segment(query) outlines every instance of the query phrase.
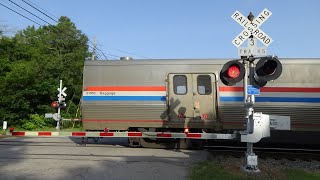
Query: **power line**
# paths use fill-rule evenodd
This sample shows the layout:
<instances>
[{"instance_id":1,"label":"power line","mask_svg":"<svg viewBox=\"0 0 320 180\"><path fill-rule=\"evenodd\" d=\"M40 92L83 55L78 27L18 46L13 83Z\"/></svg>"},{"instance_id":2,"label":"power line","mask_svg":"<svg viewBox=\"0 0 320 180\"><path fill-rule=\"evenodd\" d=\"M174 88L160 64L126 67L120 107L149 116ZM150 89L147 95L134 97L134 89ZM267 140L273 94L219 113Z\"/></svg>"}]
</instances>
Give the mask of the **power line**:
<instances>
[{"instance_id":1,"label":"power line","mask_svg":"<svg viewBox=\"0 0 320 180\"><path fill-rule=\"evenodd\" d=\"M59 22L55 19L54 19L50 16L45 13L32 5L24 0L22 0L22 1L30 6L35 9L39 12L46 16L57 23Z\"/></svg>"},{"instance_id":2,"label":"power line","mask_svg":"<svg viewBox=\"0 0 320 180\"><path fill-rule=\"evenodd\" d=\"M8 1L22 9L35 17L52 26L70 37L71 37L71 35L57 27L52 25L52 24L41 18L23 7L19 5L11 0L8 0ZM25 3L36 10L52 20L58 23L58 21L48 15L50 13L46 11L47 13L48 13L47 15L44 11L43 13L44 9L40 7L28 0L27 0L28 2L24 1L26 0L21 0ZM90 39L87 40L96 47L94 47L93 49L97 50L96 53L98 51L101 52L100 57L102 53L102 55L104 58L108 60L107 55L115 57L121 57L119 56L107 53L104 53L101 49L95 46L95 45ZM7 8L25 18L39 25L39 26L43 26L41 24L36 22L29 18L10 8L1 3L1 5ZM148 58L146 57L142 56L132 53L118 49L116 49L117 51L129 54L136 55L141 57ZM43 10L43 11L40 10L38 8L42 9ZM92 48L89 44L88 46ZM51 14L53 17L54 15ZM28 3L29 2L31 3ZM35 7L36 6L38 7Z\"/></svg>"},{"instance_id":3,"label":"power line","mask_svg":"<svg viewBox=\"0 0 320 180\"><path fill-rule=\"evenodd\" d=\"M58 21L54 19L50 16L37 8L34 6L38 6L28 0L27 1L31 2L29 3L24 0L20 0L22 1L39 12L46 16L57 23L58 23ZM134 55L139 56L145 58L149 58L147 57L136 54L121 50L117 49L115 50L125 53ZM100 51L105 58L108 59L103 51L97 47L94 48L99 51ZM94 46L95 46L95 42L94 44L90 39L88 39L90 43ZM41 9L45 11L45 10L41 8ZM50 13L46 11L46 12L50 14ZM34 5L29 4L31 3ZM39 5L38 7L40 8ZM53 16L52 13L51 15ZM120 57L119 55L118 57Z\"/></svg>"},{"instance_id":4,"label":"power line","mask_svg":"<svg viewBox=\"0 0 320 180\"><path fill-rule=\"evenodd\" d=\"M5 5L0 2L0 6L1 5L6 8L25 18L31 21L40 26L42 26L41 24L31 19L16 11ZM53 28L57 29L63 32L62 30L54 26L51 27L55 27ZM69 36L70 38L71 36L71 35L66 33L63 33ZM88 46L92 48L89 44ZM32 14L31 12L27 11L28 12ZM98 58L99 58L101 59L99 55ZM53 24L47 23L51 25ZM37 17L40 19L42 18ZM23 8L22 8L22 9L26 10Z\"/></svg>"},{"instance_id":5,"label":"power line","mask_svg":"<svg viewBox=\"0 0 320 180\"><path fill-rule=\"evenodd\" d=\"M62 30L54 26L50 23L41 18L33 13L24 8L16 3L10 0L7 0L10 2L22 9L30 14L31 14L44 22L50 25L51 25L56 28L62 32L63 32ZM26 2L23 0L21 0L33 8L45 15L51 19L52 19L56 22L59 22L55 20L45 13L41 11L35 7L31 5L32 4ZM101 52L102 52L103 56L107 59L108 59L104 54L99 48L94 48L97 50ZM91 42L93 44L91 40L89 39L88 38L89 42ZM68 33L67 35L70 37L70 36Z\"/></svg>"},{"instance_id":6,"label":"power line","mask_svg":"<svg viewBox=\"0 0 320 180\"><path fill-rule=\"evenodd\" d=\"M10 2L14 4L20 8L31 14L44 22L47 22L45 23L52 25L50 23L44 20L38 16L34 14L26 9L17 4L11 0L7 0Z\"/></svg>"},{"instance_id":7,"label":"power line","mask_svg":"<svg viewBox=\"0 0 320 180\"><path fill-rule=\"evenodd\" d=\"M60 19L49 12L39 6L38 5L34 3L29 0L26 0L31 4L32 4L42 10L55 18L56 20L58 19Z\"/></svg>"},{"instance_id":8,"label":"power line","mask_svg":"<svg viewBox=\"0 0 320 180\"><path fill-rule=\"evenodd\" d=\"M0 6L1 5L6 8L10 10L23 17L27 19L40 26L43 26L41 24L27 17L22 14L21 14L18 12L5 5L0 2Z\"/></svg>"},{"instance_id":9,"label":"power line","mask_svg":"<svg viewBox=\"0 0 320 180\"><path fill-rule=\"evenodd\" d=\"M131 52L124 51L119 49L115 49L116 51L122 52L122 53L127 53L127 54L136 55L136 56L140 56L140 57L147 58L149 57L142 56L134 53L130 53ZM150 59L150 58L149 58Z\"/></svg>"},{"instance_id":10,"label":"power line","mask_svg":"<svg viewBox=\"0 0 320 180\"><path fill-rule=\"evenodd\" d=\"M31 14L44 22L50 25L52 25L52 26L53 28L58 29L58 30L72 38L73 38L71 35L66 32L55 26L54 26L50 23L48 22L36 15L26 9L15 3L10 0L7 0L10 2L22 9L30 14ZM30 20L33 22L34 22L40 26L42 25L40 24L35 22L28 18ZM23 16L23 15L13 10L14 12L18 13L18 14ZM102 52L101 50L97 48L97 50L101 51ZM107 59L107 58L105 55L104 57ZM23 17L27 18L26 16ZM87 46L91 47L90 45ZM90 39L89 40L91 43Z\"/></svg>"}]
</instances>

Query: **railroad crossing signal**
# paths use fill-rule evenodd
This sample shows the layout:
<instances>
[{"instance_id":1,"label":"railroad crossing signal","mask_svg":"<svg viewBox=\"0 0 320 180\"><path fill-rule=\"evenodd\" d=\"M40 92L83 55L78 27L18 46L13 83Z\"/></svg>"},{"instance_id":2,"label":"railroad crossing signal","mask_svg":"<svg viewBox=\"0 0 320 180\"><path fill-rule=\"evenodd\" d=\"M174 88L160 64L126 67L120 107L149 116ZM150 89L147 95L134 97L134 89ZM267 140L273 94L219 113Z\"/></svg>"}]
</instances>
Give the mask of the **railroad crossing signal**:
<instances>
[{"instance_id":1,"label":"railroad crossing signal","mask_svg":"<svg viewBox=\"0 0 320 180\"><path fill-rule=\"evenodd\" d=\"M267 57L262 57L257 63L255 68L254 81L255 85L262 87L266 85L268 81L272 81L280 77L280 76L282 72L282 65L280 61L278 60L277 56L265 56ZM245 75L245 68L243 64L237 60L234 60L227 62L223 67L220 72L220 78L223 84L227 85L228 86L232 86L244 79Z\"/></svg>"},{"instance_id":2,"label":"railroad crossing signal","mask_svg":"<svg viewBox=\"0 0 320 180\"><path fill-rule=\"evenodd\" d=\"M62 102L57 101L53 101L51 104L51 107L55 109L61 108L59 109L65 109L67 104L65 102L61 101Z\"/></svg>"},{"instance_id":3,"label":"railroad crossing signal","mask_svg":"<svg viewBox=\"0 0 320 180\"><path fill-rule=\"evenodd\" d=\"M267 57L264 57L260 59L256 65L255 69L255 73L254 77L255 83L261 87L265 86L266 85L268 81L272 81L280 77L280 76L282 72L282 65L277 56L271 56Z\"/></svg>"},{"instance_id":4,"label":"railroad crossing signal","mask_svg":"<svg viewBox=\"0 0 320 180\"><path fill-rule=\"evenodd\" d=\"M245 74L245 68L243 64L236 60L232 60L234 61L230 61L225 64L220 72L220 78L223 83L228 86L232 86L239 82L244 78Z\"/></svg>"},{"instance_id":5,"label":"railroad crossing signal","mask_svg":"<svg viewBox=\"0 0 320 180\"><path fill-rule=\"evenodd\" d=\"M57 109L59 106L59 102L58 101L54 101L51 103L51 107L55 109Z\"/></svg>"},{"instance_id":6,"label":"railroad crossing signal","mask_svg":"<svg viewBox=\"0 0 320 180\"><path fill-rule=\"evenodd\" d=\"M243 27L245 29L231 42L237 47L238 47L247 39L252 35L262 42L265 46L269 46L272 42L273 41L271 37L270 37L260 29L258 28L273 14L268 9L264 9L256 18L251 21L246 17L243 15L238 11L235 12L231 17Z\"/></svg>"}]
</instances>

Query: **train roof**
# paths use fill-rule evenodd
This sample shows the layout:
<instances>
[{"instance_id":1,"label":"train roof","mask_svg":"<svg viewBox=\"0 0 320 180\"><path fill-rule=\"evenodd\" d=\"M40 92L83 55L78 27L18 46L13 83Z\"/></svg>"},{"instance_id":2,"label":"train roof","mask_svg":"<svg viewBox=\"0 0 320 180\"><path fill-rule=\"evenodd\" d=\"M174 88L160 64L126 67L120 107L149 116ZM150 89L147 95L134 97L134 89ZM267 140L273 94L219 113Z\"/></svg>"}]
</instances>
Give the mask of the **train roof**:
<instances>
[{"instance_id":1,"label":"train roof","mask_svg":"<svg viewBox=\"0 0 320 180\"><path fill-rule=\"evenodd\" d=\"M235 59L135 59L133 60L86 60L85 62L85 66L101 66L105 65L109 66L116 65L166 65L182 65L191 64L189 65L214 64L221 65L228 61L233 60ZM280 62L284 64L320 64L320 58L279 58Z\"/></svg>"}]
</instances>

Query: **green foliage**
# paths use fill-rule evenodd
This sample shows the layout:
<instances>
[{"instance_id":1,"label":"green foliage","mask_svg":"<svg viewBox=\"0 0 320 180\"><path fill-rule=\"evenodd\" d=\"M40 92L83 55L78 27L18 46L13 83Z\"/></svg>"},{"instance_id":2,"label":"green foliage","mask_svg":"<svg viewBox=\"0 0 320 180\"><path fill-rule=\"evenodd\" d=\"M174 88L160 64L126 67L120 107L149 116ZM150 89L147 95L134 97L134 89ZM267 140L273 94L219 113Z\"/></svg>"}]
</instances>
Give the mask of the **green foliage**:
<instances>
[{"instance_id":1,"label":"green foliage","mask_svg":"<svg viewBox=\"0 0 320 180\"><path fill-rule=\"evenodd\" d=\"M32 26L20 31L12 37L4 37L0 39L0 121L4 120L8 121L9 126L20 126L29 129L38 128L44 126L39 122L45 122L48 126L52 126L53 119L40 121L42 115L49 112L56 112L50 106L51 102L57 99L57 88L59 85L59 79L63 80L63 85L68 88L66 92L69 96L66 100L67 104L71 106L61 112L68 117L74 117L77 111L81 96L82 82L82 74L84 59L89 56L88 47L88 38L78 30L68 17L61 17L57 25L53 26L52 25L39 27L38 29ZM39 117L35 117L36 113Z\"/></svg>"},{"instance_id":2,"label":"green foliage","mask_svg":"<svg viewBox=\"0 0 320 180\"><path fill-rule=\"evenodd\" d=\"M22 128L27 130L40 129L44 128L46 125L46 121L43 115L33 114L31 115L30 116L30 120L25 120L25 122L22 126Z\"/></svg>"},{"instance_id":3,"label":"green foliage","mask_svg":"<svg viewBox=\"0 0 320 180\"><path fill-rule=\"evenodd\" d=\"M205 161L207 162L202 162L192 167L190 174L190 179L193 180L216 180L214 179L221 180L230 180L228 179L237 180L260 179L262 180L267 179L287 179L298 180L303 179L312 180L316 180L320 179L320 172L308 172L302 169L289 169L291 168L282 169L278 167L266 167L262 168L260 173L246 173L239 167L235 168L234 164L223 164L218 161Z\"/></svg>"}]
</instances>

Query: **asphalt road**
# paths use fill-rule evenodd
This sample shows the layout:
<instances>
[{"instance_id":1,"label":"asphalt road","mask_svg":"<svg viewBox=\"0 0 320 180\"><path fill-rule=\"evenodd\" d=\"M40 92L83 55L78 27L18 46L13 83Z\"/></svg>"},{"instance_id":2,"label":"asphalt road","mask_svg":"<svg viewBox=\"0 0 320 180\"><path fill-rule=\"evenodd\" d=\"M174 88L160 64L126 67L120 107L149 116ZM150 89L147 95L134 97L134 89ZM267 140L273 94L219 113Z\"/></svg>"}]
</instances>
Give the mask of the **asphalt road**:
<instances>
[{"instance_id":1,"label":"asphalt road","mask_svg":"<svg viewBox=\"0 0 320 180\"><path fill-rule=\"evenodd\" d=\"M121 139L100 139L98 143L94 143L91 139L86 146L80 145L81 139L79 138L74 139L66 138L33 138L9 137L0 139L0 179L72 179L126 179L152 180L163 179L188 179L188 175L191 165L200 161L206 160L210 155L205 151L181 150L151 149L139 148L131 148L127 147L127 141L125 138Z\"/></svg>"}]
</instances>

